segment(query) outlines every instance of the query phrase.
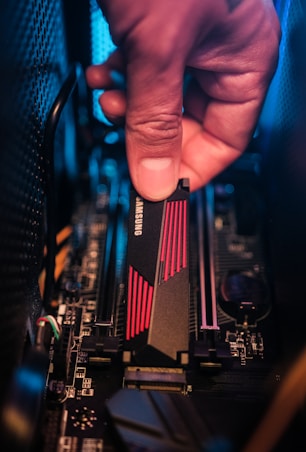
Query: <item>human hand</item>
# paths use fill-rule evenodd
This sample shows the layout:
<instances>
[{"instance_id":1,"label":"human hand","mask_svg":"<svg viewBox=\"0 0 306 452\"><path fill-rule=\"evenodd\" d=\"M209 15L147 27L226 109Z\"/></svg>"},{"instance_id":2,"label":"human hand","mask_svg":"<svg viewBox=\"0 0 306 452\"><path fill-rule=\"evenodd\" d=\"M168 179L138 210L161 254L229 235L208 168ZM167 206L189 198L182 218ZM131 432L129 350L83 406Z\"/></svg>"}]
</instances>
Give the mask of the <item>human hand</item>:
<instances>
[{"instance_id":1,"label":"human hand","mask_svg":"<svg viewBox=\"0 0 306 452\"><path fill-rule=\"evenodd\" d=\"M93 88L107 89L99 101L105 114L112 122L125 121L127 156L131 178L135 188L144 198L154 201L164 199L174 191L180 177L190 178L191 191L199 188L224 169L243 152L252 136L269 83L276 67L280 34L278 20L271 0L116 0L101 0L100 4L109 22L111 33L118 50L102 65L92 66L87 69L87 82ZM117 90L112 78L112 71L120 71L126 76L126 91ZM183 84L186 67L192 78L183 96Z\"/></svg>"}]
</instances>

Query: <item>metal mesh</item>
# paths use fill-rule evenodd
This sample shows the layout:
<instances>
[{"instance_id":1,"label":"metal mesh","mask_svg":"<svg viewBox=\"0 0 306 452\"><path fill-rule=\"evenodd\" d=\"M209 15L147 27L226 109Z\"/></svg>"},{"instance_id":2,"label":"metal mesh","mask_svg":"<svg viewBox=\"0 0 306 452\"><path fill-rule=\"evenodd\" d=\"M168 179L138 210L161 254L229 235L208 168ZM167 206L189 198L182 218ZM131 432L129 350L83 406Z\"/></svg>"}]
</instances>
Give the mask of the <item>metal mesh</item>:
<instances>
[{"instance_id":1,"label":"metal mesh","mask_svg":"<svg viewBox=\"0 0 306 452\"><path fill-rule=\"evenodd\" d=\"M280 54L278 67L270 88L260 122L266 133L271 133L270 138L273 146L273 138L278 137L283 147L288 144L290 138L297 125L297 120L301 115L304 108L305 100L303 97L304 87L303 73L305 73L305 68L303 69L305 50L305 13L303 9L303 2L299 0L277 0L275 4L280 19L282 31L282 38L280 46Z\"/></svg>"},{"instance_id":2,"label":"metal mesh","mask_svg":"<svg viewBox=\"0 0 306 452\"><path fill-rule=\"evenodd\" d=\"M40 300L37 283L42 258L45 185L44 152L43 145L44 126L48 112L67 72L67 62L61 0L29 0L25 2L13 0L0 3L0 43L2 51L0 65L1 76L0 93L0 359L1 373L0 398L12 369L22 351L25 334L26 320L29 314L34 318L40 308Z\"/></svg>"}]
</instances>

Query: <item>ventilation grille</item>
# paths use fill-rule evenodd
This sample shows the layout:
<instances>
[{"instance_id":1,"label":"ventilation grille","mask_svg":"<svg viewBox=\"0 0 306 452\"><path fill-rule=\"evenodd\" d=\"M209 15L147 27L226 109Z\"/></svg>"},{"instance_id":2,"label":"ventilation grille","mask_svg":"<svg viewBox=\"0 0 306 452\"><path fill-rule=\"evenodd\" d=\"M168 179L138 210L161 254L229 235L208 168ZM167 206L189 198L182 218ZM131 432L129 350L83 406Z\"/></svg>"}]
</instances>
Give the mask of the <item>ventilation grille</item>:
<instances>
[{"instance_id":1,"label":"ventilation grille","mask_svg":"<svg viewBox=\"0 0 306 452\"><path fill-rule=\"evenodd\" d=\"M60 0L30 0L23 2L14 0L0 3L0 43L2 51L0 65L1 74L0 95L0 265L0 306L1 376L9 375L17 355L21 353L27 315L35 316L40 308L37 284L37 277L40 269L42 249L45 185L45 177L43 139L46 117L67 72L67 61L65 47L64 24ZM1 385L1 390L6 388Z\"/></svg>"}]
</instances>

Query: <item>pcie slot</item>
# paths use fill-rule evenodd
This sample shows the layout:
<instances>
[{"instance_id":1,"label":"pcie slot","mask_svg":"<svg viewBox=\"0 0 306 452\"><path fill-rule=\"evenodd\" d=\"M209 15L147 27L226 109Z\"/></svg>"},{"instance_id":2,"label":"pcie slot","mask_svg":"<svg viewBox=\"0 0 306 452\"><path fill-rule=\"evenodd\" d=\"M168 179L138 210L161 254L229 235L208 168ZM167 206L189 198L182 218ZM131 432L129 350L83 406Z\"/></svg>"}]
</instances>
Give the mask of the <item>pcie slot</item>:
<instances>
[{"instance_id":1,"label":"pcie slot","mask_svg":"<svg viewBox=\"0 0 306 452\"><path fill-rule=\"evenodd\" d=\"M214 190L212 185L208 185L202 190L197 193L197 214L198 232L199 254L199 270L200 292L201 316L201 330L219 330L217 315L217 306L215 280L214 270L213 237Z\"/></svg>"}]
</instances>

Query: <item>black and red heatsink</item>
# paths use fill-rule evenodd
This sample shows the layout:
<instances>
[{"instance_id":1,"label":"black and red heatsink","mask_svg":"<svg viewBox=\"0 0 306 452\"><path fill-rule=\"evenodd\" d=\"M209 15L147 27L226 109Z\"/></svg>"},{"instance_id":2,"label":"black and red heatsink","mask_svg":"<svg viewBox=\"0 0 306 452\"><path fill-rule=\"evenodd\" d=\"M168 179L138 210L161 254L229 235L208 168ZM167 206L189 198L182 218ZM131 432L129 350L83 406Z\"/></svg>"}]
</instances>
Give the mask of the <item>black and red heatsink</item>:
<instances>
[{"instance_id":1,"label":"black and red heatsink","mask_svg":"<svg viewBox=\"0 0 306 452\"><path fill-rule=\"evenodd\" d=\"M125 350L130 352L131 360L140 365L174 365L180 362L182 355L186 357L189 345L189 224L189 180L181 179L174 194L164 201L154 203L144 200L133 190L131 191L129 225L128 248L128 271L125 346Z\"/></svg>"}]
</instances>

